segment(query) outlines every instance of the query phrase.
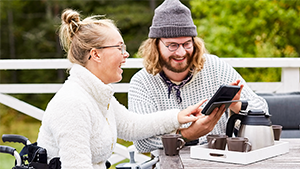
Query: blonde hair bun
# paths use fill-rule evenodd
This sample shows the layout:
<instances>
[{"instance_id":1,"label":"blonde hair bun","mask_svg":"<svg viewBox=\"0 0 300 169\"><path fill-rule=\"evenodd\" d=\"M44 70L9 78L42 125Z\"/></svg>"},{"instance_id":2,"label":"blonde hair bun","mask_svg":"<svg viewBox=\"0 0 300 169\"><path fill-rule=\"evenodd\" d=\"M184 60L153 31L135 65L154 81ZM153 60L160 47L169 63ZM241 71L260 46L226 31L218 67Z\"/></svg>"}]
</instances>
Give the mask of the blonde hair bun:
<instances>
[{"instance_id":1,"label":"blonde hair bun","mask_svg":"<svg viewBox=\"0 0 300 169\"><path fill-rule=\"evenodd\" d=\"M96 15L85 18L82 20L80 20L80 13L77 11L69 8L62 11L61 17L61 24L59 30L59 36L61 45L67 53L67 57L72 63L76 63L80 64L84 66L86 63L90 54L90 50L94 47L100 46L111 36L107 34L107 29L114 29L118 30L113 21L109 19L96 19L100 17L105 17L102 15Z\"/></svg>"},{"instance_id":2,"label":"blonde hair bun","mask_svg":"<svg viewBox=\"0 0 300 169\"><path fill-rule=\"evenodd\" d=\"M64 10L61 16L62 24L66 24L70 26L69 27L71 31L71 33L75 33L78 29L80 20L80 17L79 12L76 11L71 9L68 9Z\"/></svg>"}]
</instances>

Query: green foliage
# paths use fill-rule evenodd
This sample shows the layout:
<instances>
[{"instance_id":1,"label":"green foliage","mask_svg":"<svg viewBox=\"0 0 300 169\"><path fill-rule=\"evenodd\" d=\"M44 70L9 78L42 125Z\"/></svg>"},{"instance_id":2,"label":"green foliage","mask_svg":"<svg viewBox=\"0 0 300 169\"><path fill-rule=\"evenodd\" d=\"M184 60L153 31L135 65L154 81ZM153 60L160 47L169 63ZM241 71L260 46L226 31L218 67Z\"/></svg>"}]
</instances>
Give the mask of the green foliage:
<instances>
[{"instance_id":1,"label":"green foliage","mask_svg":"<svg viewBox=\"0 0 300 169\"><path fill-rule=\"evenodd\" d=\"M292 0L259 0L255 1L233 0L222 1L218 0L214 1L208 0L191 0L190 3L195 25L198 27L198 36L204 39L207 48L210 53L215 54L220 57L300 57L300 47L299 43L300 39L300 1ZM270 69L237 69L247 81L266 81L264 82L280 80L280 74L278 70L274 71L274 68Z\"/></svg>"},{"instance_id":2,"label":"green foliage","mask_svg":"<svg viewBox=\"0 0 300 169\"><path fill-rule=\"evenodd\" d=\"M247 82L277 82L281 81L281 68L235 68L242 76Z\"/></svg>"},{"instance_id":3,"label":"green foliage","mask_svg":"<svg viewBox=\"0 0 300 169\"><path fill-rule=\"evenodd\" d=\"M138 48L142 41L146 39L148 35L148 29L151 23L153 12L146 6L141 6L141 5L137 3L133 3L133 4L124 5L120 6L120 5L115 7L111 6L106 8L105 11L107 11L107 17L111 18L117 22L117 24L121 31L129 52L132 56L138 49Z\"/></svg>"},{"instance_id":4,"label":"green foliage","mask_svg":"<svg viewBox=\"0 0 300 169\"><path fill-rule=\"evenodd\" d=\"M198 28L199 36L203 38L210 52L222 57L299 57L300 53L299 47L300 35L300 1L286 0L262 0L254 1L232 0L225 1L191 0L192 12L194 16L194 21Z\"/></svg>"}]
</instances>

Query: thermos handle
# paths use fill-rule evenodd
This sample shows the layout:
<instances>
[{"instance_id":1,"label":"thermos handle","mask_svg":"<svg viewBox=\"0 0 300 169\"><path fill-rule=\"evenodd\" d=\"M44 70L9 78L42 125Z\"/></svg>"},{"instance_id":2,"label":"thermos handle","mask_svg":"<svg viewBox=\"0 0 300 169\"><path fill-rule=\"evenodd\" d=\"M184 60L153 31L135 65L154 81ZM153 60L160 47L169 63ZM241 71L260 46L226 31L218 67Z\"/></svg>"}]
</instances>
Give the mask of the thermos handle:
<instances>
[{"instance_id":1,"label":"thermos handle","mask_svg":"<svg viewBox=\"0 0 300 169\"><path fill-rule=\"evenodd\" d=\"M242 121L244 117L244 115L238 114L233 114L233 116L232 114L228 120L226 128L226 134L228 137L232 137L233 132L235 123L238 119Z\"/></svg>"}]
</instances>

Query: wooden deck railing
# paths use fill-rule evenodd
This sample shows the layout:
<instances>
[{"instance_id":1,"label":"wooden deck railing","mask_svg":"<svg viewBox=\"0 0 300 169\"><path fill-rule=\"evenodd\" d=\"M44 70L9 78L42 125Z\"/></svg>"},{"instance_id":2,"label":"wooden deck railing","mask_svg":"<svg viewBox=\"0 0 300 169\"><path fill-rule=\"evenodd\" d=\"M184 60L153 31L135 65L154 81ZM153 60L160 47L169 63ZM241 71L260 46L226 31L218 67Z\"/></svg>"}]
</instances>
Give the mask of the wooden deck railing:
<instances>
[{"instance_id":1,"label":"wooden deck railing","mask_svg":"<svg viewBox=\"0 0 300 169\"><path fill-rule=\"evenodd\" d=\"M281 82L248 82L249 87L256 92L266 93L299 91L300 87L299 78L300 58L221 58L236 68L264 68L273 67L282 68L281 75ZM53 84L45 83L41 84L0 84L0 103L10 107L41 121L44 111L23 101L16 99L8 94L17 94L21 93L25 94L56 93L61 88L62 84L52 83ZM66 59L34 59L14 60L8 59L6 60L0 60L0 71L13 70L23 70L30 69L28 70L41 69L68 69L72 64ZM111 156L110 160L113 164L130 157L128 151L137 151L132 145L128 148L118 144L113 155ZM128 58L125 65L121 67L127 69L134 68L143 68L142 59L132 58ZM127 93L129 85L128 83L116 83L113 84L116 93ZM147 161L149 157L144 155L135 153L135 157L137 162Z\"/></svg>"}]
</instances>

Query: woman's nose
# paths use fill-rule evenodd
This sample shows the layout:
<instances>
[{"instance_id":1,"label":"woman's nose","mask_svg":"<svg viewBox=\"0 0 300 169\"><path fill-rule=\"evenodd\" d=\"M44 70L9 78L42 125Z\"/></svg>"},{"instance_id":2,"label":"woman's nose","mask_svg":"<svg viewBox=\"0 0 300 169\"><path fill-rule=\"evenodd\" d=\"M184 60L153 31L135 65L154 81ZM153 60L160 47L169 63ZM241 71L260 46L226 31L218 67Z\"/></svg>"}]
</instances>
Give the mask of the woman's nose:
<instances>
[{"instance_id":1,"label":"woman's nose","mask_svg":"<svg viewBox=\"0 0 300 169\"><path fill-rule=\"evenodd\" d=\"M128 58L130 55L126 50L124 54L123 53L124 57L124 58Z\"/></svg>"}]
</instances>

